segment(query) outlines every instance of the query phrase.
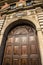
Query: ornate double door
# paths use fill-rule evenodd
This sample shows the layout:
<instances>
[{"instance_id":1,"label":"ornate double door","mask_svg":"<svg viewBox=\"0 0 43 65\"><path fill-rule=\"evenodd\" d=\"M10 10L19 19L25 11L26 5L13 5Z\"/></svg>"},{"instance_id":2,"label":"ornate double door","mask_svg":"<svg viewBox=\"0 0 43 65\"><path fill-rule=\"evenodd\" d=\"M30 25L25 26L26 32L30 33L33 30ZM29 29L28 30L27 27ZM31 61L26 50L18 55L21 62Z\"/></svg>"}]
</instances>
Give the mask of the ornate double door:
<instances>
[{"instance_id":1,"label":"ornate double door","mask_svg":"<svg viewBox=\"0 0 43 65\"><path fill-rule=\"evenodd\" d=\"M34 29L28 26L19 26L17 27L10 32L9 34L6 42L4 54L3 61L2 65L41 65L40 58L39 50L38 46L37 37Z\"/></svg>"}]
</instances>

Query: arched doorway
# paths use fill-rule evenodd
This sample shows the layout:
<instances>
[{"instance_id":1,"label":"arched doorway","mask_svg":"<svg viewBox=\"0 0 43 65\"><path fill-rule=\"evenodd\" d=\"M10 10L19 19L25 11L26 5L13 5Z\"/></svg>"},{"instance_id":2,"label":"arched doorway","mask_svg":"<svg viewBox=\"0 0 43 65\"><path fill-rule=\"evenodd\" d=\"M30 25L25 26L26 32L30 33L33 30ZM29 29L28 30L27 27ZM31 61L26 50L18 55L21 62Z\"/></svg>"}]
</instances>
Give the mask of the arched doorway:
<instances>
[{"instance_id":1,"label":"arched doorway","mask_svg":"<svg viewBox=\"0 0 43 65\"><path fill-rule=\"evenodd\" d=\"M21 25L20 27L20 25L12 29L9 33L7 37L5 48L4 52L3 61L2 65L41 65L40 56L38 42L36 32L36 31L33 27L25 25Z\"/></svg>"}]
</instances>

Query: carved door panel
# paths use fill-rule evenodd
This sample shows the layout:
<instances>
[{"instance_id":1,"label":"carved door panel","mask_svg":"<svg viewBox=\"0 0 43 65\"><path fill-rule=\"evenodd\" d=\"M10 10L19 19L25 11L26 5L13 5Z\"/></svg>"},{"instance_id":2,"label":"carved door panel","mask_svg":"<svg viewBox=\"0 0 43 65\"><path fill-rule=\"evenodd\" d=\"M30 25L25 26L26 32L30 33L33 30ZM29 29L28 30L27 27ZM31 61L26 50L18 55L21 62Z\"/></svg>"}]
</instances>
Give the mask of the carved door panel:
<instances>
[{"instance_id":1,"label":"carved door panel","mask_svg":"<svg viewBox=\"0 0 43 65\"><path fill-rule=\"evenodd\" d=\"M37 38L35 31L33 28L26 26L20 26L14 29L9 33L8 38L6 42L6 44L4 54L3 61L2 65L41 65L40 57L38 45Z\"/></svg>"}]
</instances>

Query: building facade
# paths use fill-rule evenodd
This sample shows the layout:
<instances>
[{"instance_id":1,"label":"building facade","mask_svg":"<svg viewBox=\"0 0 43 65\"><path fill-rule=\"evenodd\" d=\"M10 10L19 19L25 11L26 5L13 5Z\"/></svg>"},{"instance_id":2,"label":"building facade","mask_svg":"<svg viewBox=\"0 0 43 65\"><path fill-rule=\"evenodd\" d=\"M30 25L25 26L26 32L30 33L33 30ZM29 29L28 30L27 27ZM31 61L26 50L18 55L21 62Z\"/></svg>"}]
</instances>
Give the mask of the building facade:
<instances>
[{"instance_id":1,"label":"building facade","mask_svg":"<svg viewBox=\"0 0 43 65\"><path fill-rule=\"evenodd\" d=\"M34 65L36 62L36 65L39 65L37 64L42 65L43 65L43 8L41 7L41 3L37 4L39 5L36 4L32 6L31 5L29 6L24 5L26 6L22 7L21 8L22 4L20 4L18 5L18 2L17 5L18 6L19 6L17 9L15 9L4 11L4 13L2 13L3 17L3 19L0 19L0 65L7 65L6 63L6 62L10 63L8 65L13 65L15 64L18 65L16 64L21 65L25 65L23 64L28 65ZM21 50L20 50L17 51L18 47L17 48L15 52L15 48L17 47L14 47L14 48L13 52L11 50L12 46L10 49L11 43L10 44L9 46L9 43L6 41L8 40L10 35L11 35L11 36L12 38L10 39L10 43L11 42L14 42L14 45L15 43L15 41L14 41L15 39L17 41L16 43L18 44L13 46L16 46L18 45L19 46L18 42L22 45L22 42L24 44L24 48L23 46L24 50L23 48L24 51L22 52L21 49L22 50L22 47L21 45L20 47ZM8 55L10 54L12 56L14 55L12 53L14 52L15 53L14 57L14 61L10 60L12 59L9 60L10 55L9 57ZM25 46L27 43L26 41L26 44L24 43L28 38L29 42L28 40L29 45L26 45L28 46L27 49L26 51L26 46ZM27 60L25 60L24 59L27 59L29 56L29 61L28 59L29 64L27 64ZM21 40L21 36L22 38L24 34L25 35L23 39L25 40L20 41ZM25 55L23 57L23 60L20 60L22 57L22 53ZM16 54L16 53L18 54L20 55L19 58ZM25 38L26 34L29 38L26 37L26 40ZM12 36L14 36L14 38L14 40L13 41L12 39L13 38L13 37ZM10 62L12 62L16 62L13 64ZM25 53L27 53L27 57L25 54ZM17 57L19 59L17 62ZM35 39L35 42L33 42L34 40ZM20 53L18 53L17 52L18 52L20 51ZM33 37L31 37L32 36L33 34ZM31 32L32 30L32 34ZM16 38L17 36L17 40ZM25 41L23 42L21 41ZM7 45L8 43L8 47ZM7 51L6 49L7 47ZM30 48L30 52L29 51ZM8 58L6 57L8 56ZM6 60L7 58L8 60ZM30 34L30 37L29 36ZM35 34L35 37L34 36ZM29 46L30 44L30 47ZM7 56L6 55L7 53Z\"/></svg>"}]
</instances>

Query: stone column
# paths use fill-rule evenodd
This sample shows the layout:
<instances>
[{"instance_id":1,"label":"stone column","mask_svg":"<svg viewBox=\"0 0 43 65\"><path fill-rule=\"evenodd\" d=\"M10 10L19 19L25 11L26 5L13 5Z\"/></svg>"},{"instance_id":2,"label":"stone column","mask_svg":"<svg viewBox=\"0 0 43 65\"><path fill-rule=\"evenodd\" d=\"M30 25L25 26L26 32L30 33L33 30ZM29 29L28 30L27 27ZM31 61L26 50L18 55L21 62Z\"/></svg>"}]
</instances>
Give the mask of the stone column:
<instances>
[{"instance_id":1,"label":"stone column","mask_svg":"<svg viewBox=\"0 0 43 65\"><path fill-rule=\"evenodd\" d=\"M37 29L37 32L39 44L40 53L41 57L41 61L42 65L43 65L43 38L42 31L39 29Z\"/></svg>"}]
</instances>

